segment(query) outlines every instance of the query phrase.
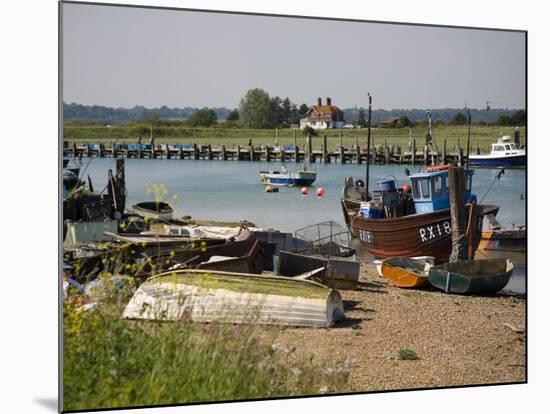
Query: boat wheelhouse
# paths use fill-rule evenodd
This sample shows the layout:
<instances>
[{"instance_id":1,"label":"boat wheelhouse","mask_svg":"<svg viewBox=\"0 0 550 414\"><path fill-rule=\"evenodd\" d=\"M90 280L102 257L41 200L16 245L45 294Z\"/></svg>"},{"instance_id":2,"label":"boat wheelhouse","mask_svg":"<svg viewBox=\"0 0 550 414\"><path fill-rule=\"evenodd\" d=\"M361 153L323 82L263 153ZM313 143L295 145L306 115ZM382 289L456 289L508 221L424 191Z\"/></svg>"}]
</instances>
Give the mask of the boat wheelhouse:
<instances>
[{"instance_id":1,"label":"boat wheelhouse","mask_svg":"<svg viewBox=\"0 0 550 414\"><path fill-rule=\"evenodd\" d=\"M450 201L448 185L448 169L438 171L418 173L414 174L409 177L411 182L412 194L416 213L427 213L451 208L450 207ZM465 191L464 198L465 202L477 203L477 197L471 193L473 170L465 170Z\"/></svg>"},{"instance_id":2,"label":"boat wheelhouse","mask_svg":"<svg viewBox=\"0 0 550 414\"><path fill-rule=\"evenodd\" d=\"M492 144L490 154L476 155L469 155L469 165L473 167L488 167L501 168L505 167L509 168L513 167L518 168L526 167L526 157L525 150L519 148L517 144L513 142L511 136L502 136L497 142Z\"/></svg>"}]
</instances>

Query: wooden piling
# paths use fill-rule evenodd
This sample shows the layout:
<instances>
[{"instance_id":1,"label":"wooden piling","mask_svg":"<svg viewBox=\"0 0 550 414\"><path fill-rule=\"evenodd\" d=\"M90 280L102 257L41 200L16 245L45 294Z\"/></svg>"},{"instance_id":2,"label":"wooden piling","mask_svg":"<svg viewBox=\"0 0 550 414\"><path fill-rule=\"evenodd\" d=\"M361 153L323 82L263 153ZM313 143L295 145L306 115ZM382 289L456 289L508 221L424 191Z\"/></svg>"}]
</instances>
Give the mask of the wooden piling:
<instances>
[{"instance_id":1,"label":"wooden piling","mask_svg":"<svg viewBox=\"0 0 550 414\"><path fill-rule=\"evenodd\" d=\"M115 143L111 143L112 150L112 154L113 158L115 158L116 159L118 155L116 149L116 145Z\"/></svg>"},{"instance_id":2,"label":"wooden piling","mask_svg":"<svg viewBox=\"0 0 550 414\"><path fill-rule=\"evenodd\" d=\"M346 163L345 150L343 146L340 146L340 160L341 164L345 164Z\"/></svg>"},{"instance_id":3,"label":"wooden piling","mask_svg":"<svg viewBox=\"0 0 550 414\"><path fill-rule=\"evenodd\" d=\"M323 136L323 153L322 157L323 163L329 163L328 152L327 142L328 142L326 133Z\"/></svg>"},{"instance_id":4,"label":"wooden piling","mask_svg":"<svg viewBox=\"0 0 550 414\"><path fill-rule=\"evenodd\" d=\"M390 160L390 155L389 148L387 142L387 138L385 138L384 145L384 161L386 165L389 164Z\"/></svg>"},{"instance_id":5,"label":"wooden piling","mask_svg":"<svg viewBox=\"0 0 550 414\"><path fill-rule=\"evenodd\" d=\"M300 161L299 159L300 157L299 152L299 148L297 144L296 146L296 136L295 138L295 150L294 148L295 154L295 162L299 162Z\"/></svg>"},{"instance_id":6,"label":"wooden piling","mask_svg":"<svg viewBox=\"0 0 550 414\"><path fill-rule=\"evenodd\" d=\"M226 156L226 149L225 145L222 145L221 148L221 159L225 161L227 159Z\"/></svg>"},{"instance_id":7,"label":"wooden piling","mask_svg":"<svg viewBox=\"0 0 550 414\"><path fill-rule=\"evenodd\" d=\"M255 157L254 148L251 144L251 146L249 146L249 155L250 161L254 161Z\"/></svg>"},{"instance_id":8,"label":"wooden piling","mask_svg":"<svg viewBox=\"0 0 550 414\"><path fill-rule=\"evenodd\" d=\"M193 144L193 156L195 160L199 160L200 159L200 155L198 146L197 144Z\"/></svg>"},{"instance_id":9,"label":"wooden piling","mask_svg":"<svg viewBox=\"0 0 550 414\"><path fill-rule=\"evenodd\" d=\"M314 161L312 147L312 139L310 135L308 135L307 138L307 158L309 162L313 162Z\"/></svg>"},{"instance_id":10,"label":"wooden piling","mask_svg":"<svg viewBox=\"0 0 550 414\"><path fill-rule=\"evenodd\" d=\"M447 144L446 139L444 139L443 146L443 152L442 156L443 158L442 163L445 164L447 163Z\"/></svg>"},{"instance_id":11,"label":"wooden piling","mask_svg":"<svg viewBox=\"0 0 550 414\"><path fill-rule=\"evenodd\" d=\"M464 202L465 178L464 168L460 166L451 166L448 171L450 206L452 237L452 251L449 261L454 262L467 259L466 227L465 206Z\"/></svg>"},{"instance_id":12,"label":"wooden piling","mask_svg":"<svg viewBox=\"0 0 550 414\"><path fill-rule=\"evenodd\" d=\"M413 142L411 156L411 163L414 167L415 166L416 160L416 139L413 139Z\"/></svg>"}]
</instances>

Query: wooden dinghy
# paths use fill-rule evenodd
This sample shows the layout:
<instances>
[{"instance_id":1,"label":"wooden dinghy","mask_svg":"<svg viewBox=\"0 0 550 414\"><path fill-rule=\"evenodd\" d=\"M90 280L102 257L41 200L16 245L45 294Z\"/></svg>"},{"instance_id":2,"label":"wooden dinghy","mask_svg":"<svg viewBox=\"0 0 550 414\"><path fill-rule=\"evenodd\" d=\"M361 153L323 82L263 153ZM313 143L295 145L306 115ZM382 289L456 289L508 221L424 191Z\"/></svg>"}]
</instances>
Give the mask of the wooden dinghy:
<instances>
[{"instance_id":1,"label":"wooden dinghy","mask_svg":"<svg viewBox=\"0 0 550 414\"><path fill-rule=\"evenodd\" d=\"M278 257L276 271L278 275L293 277L312 271L319 268L326 268L325 272L318 274L317 281L330 287L336 289L348 289L352 290L357 288L360 269L360 262L354 259L331 256L327 257L316 255L307 255L296 253L281 251Z\"/></svg>"},{"instance_id":2,"label":"wooden dinghy","mask_svg":"<svg viewBox=\"0 0 550 414\"><path fill-rule=\"evenodd\" d=\"M382 261L381 270L382 275L394 285L403 288L421 288L429 285L428 276L428 272L431 266L430 262L418 260L405 257L394 257Z\"/></svg>"},{"instance_id":3,"label":"wooden dinghy","mask_svg":"<svg viewBox=\"0 0 550 414\"><path fill-rule=\"evenodd\" d=\"M143 217L145 217L162 220L171 220L174 210L169 204L165 202L148 201L146 202L141 202L133 205L133 210L138 214Z\"/></svg>"},{"instance_id":4,"label":"wooden dinghy","mask_svg":"<svg viewBox=\"0 0 550 414\"><path fill-rule=\"evenodd\" d=\"M429 281L431 285L448 293L467 294L493 294L503 289L509 281L513 271L513 263L508 259L487 259L485 260L469 260L443 264L431 268L429 272Z\"/></svg>"},{"instance_id":5,"label":"wooden dinghy","mask_svg":"<svg viewBox=\"0 0 550 414\"><path fill-rule=\"evenodd\" d=\"M266 276L224 272L208 272L197 270L179 270L158 275L149 279L139 287L123 312L123 318L154 320L179 320L189 317L192 321L201 322L249 323L315 327L330 327L344 316L343 304L340 294L336 291L313 281L276 276Z\"/></svg>"}]
</instances>

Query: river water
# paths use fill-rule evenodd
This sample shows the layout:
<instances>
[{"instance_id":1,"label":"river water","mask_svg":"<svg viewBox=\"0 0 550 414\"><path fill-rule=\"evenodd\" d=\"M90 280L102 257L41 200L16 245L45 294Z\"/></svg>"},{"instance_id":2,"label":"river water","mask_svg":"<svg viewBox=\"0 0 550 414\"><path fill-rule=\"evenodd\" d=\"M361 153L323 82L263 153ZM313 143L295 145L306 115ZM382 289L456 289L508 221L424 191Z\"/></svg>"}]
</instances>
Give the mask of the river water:
<instances>
[{"instance_id":1,"label":"river water","mask_svg":"<svg viewBox=\"0 0 550 414\"><path fill-rule=\"evenodd\" d=\"M332 220L344 225L343 215L340 204L341 190L345 177L365 178L365 165L349 164L313 164L309 167L317 171L318 177L314 186L310 187L308 195L301 195L299 188L283 187L276 193L266 193L259 179L259 170L279 169L279 163L241 161L141 159L126 159L126 180L128 195L127 206L131 207L136 202L155 199L153 193L146 192L153 184L166 186L167 193L164 199L174 207L176 217L189 215L196 219L207 219L227 221L247 220L264 229L270 228L292 232L299 228L324 221ZM478 196L478 202L501 206L497 218L503 226L521 225L526 223L525 193L526 189L525 170L508 170L496 181L498 170L476 169L473 178L472 191ZM91 176L96 191L101 190L107 183L107 169L115 169L115 160L108 158L92 158L89 163L87 159L83 160L82 170ZM376 182L389 176L396 177L399 186L409 182L403 171L407 168L412 172L418 171L419 167L392 165L370 165L369 188L376 188ZM525 292L525 254L511 254L515 267L514 275L510 283L514 291L521 293ZM316 196L315 192L321 186L325 191L323 198ZM299 168L300 164L290 163L286 167L291 171Z\"/></svg>"}]
</instances>

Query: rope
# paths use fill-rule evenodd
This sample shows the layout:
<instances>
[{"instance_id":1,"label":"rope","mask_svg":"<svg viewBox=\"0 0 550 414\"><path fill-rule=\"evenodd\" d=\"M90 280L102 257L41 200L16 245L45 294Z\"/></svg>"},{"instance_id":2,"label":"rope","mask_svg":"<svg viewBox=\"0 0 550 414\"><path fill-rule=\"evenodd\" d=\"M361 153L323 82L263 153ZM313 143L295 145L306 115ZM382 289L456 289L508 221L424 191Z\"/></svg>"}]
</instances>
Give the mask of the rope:
<instances>
[{"instance_id":1,"label":"rope","mask_svg":"<svg viewBox=\"0 0 550 414\"><path fill-rule=\"evenodd\" d=\"M490 191L497 180L499 180L501 175L504 174L504 167L494 178L492 182L486 192L478 203L479 204L481 204Z\"/></svg>"}]
</instances>

